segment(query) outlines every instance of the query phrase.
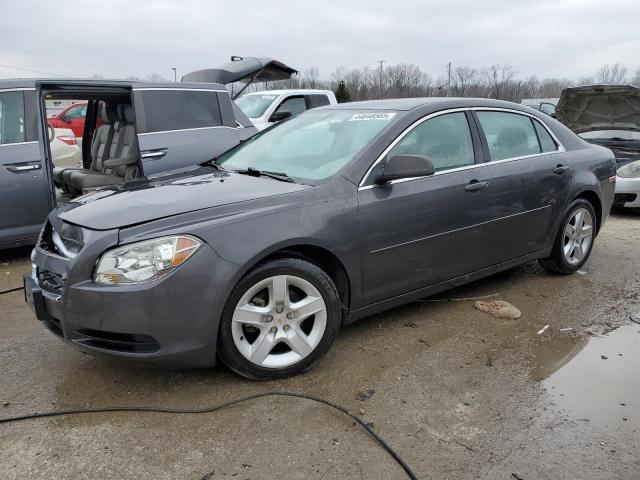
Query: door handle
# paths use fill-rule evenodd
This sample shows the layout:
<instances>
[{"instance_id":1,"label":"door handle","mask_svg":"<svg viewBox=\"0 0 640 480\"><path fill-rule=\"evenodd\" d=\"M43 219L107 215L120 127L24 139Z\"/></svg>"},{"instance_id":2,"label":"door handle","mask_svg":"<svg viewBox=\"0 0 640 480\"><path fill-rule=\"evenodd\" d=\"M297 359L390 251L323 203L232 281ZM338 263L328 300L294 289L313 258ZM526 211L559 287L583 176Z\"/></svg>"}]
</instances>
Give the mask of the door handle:
<instances>
[{"instance_id":1,"label":"door handle","mask_svg":"<svg viewBox=\"0 0 640 480\"><path fill-rule=\"evenodd\" d=\"M166 150L160 150L156 151L152 151L142 152L141 154L141 158L144 159L154 159L164 157L166 154Z\"/></svg>"},{"instance_id":2,"label":"door handle","mask_svg":"<svg viewBox=\"0 0 640 480\"><path fill-rule=\"evenodd\" d=\"M489 182L485 181L471 180L468 185L464 186L465 191L469 192L473 192L481 190L486 188L489 186Z\"/></svg>"},{"instance_id":3,"label":"door handle","mask_svg":"<svg viewBox=\"0 0 640 480\"><path fill-rule=\"evenodd\" d=\"M563 164L558 164L553 170L554 173L558 175L562 175L572 169L568 166L562 165Z\"/></svg>"},{"instance_id":4,"label":"door handle","mask_svg":"<svg viewBox=\"0 0 640 480\"><path fill-rule=\"evenodd\" d=\"M39 163L34 163L30 164L15 164L7 165L6 167L10 172L15 173L16 173L41 169L41 164Z\"/></svg>"}]
</instances>

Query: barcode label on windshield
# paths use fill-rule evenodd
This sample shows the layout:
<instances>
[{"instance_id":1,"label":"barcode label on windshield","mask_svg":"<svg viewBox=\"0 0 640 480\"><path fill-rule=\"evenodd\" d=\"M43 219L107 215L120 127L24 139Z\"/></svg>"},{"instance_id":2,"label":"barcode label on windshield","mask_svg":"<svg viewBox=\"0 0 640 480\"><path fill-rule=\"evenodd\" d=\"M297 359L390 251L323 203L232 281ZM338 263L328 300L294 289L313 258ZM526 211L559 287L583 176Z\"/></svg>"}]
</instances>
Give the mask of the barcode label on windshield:
<instances>
[{"instance_id":1,"label":"barcode label on windshield","mask_svg":"<svg viewBox=\"0 0 640 480\"><path fill-rule=\"evenodd\" d=\"M363 113L355 114L351 117L349 121L357 121L378 120L391 120L396 114L395 112L391 113L392 112L372 112L368 113Z\"/></svg>"}]
</instances>

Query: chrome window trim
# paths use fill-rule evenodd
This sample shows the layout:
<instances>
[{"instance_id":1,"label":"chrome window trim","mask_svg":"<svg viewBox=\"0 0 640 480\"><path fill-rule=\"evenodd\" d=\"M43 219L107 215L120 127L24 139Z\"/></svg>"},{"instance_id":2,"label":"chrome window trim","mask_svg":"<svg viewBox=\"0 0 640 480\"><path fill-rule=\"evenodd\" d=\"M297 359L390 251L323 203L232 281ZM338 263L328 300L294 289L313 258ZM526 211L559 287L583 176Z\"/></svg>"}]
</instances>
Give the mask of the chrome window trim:
<instances>
[{"instance_id":1,"label":"chrome window trim","mask_svg":"<svg viewBox=\"0 0 640 480\"><path fill-rule=\"evenodd\" d=\"M407 135L415 128L425 121L438 116L453 113L471 111L497 111L518 114L529 117L541 124L550 135L557 145L557 150L511 158L471 164L471 165L444 170L437 172L429 177L441 175L479 167L521 160L540 156L566 152L565 148L556 136L545 123L532 114L513 109L498 107L463 107L459 108L449 109L432 113L417 120L406 128L382 153L374 162L366 172L358 187L359 191L373 188L381 186L376 184L364 185L375 166L382 161L387 154ZM385 185L391 185L404 182L423 179L428 177L422 176L394 180L386 183Z\"/></svg>"},{"instance_id":2,"label":"chrome window trim","mask_svg":"<svg viewBox=\"0 0 640 480\"><path fill-rule=\"evenodd\" d=\"M34 87L19 87L15 88L0 88L0 92L4 92L21 91L34 91L37 89Z\"/></svg>"},{"instance_id":3,"label":"chrome window trim","mask_svg":"<svg viewBox=\"0 0 640 480\"><path fill-rule=\"evenodd\" d=\"M0 147L10 146L21 145L33 144L37 144L40 142L36 140L37 141L14 142L16 143L4 143L0 144ZM17 163L21 163L23 162L19 162ZM25 162L28 163L30 162Z\"/></svg>"},{"instance_id":4,"label":"chrome window trim","mask_svg":"<svg viewBox=\"0 0 640 480\"><path fill-rule=\"evenodd\" d=\"M237 127L233 127L222 125L221 126L199 127L182 129L168 130L149 132L138 133L137 135L139 136L156 135L154 134L170 133L190 131L204 130L215 129L226 129L237 130Z\"/></svg>"},{"instance_id":5,"label":"chrome window trim","mask_svg":"<svg viewBox=\"0 0 640 480\"><path fill-rule=\"evenodd\" d=\"M133 88L132 91L178 91L195 92L226 93L230 93L226 90L218 89L194 88L178 87L140 87L138 88Z\"/></svg>"}]
</instances>

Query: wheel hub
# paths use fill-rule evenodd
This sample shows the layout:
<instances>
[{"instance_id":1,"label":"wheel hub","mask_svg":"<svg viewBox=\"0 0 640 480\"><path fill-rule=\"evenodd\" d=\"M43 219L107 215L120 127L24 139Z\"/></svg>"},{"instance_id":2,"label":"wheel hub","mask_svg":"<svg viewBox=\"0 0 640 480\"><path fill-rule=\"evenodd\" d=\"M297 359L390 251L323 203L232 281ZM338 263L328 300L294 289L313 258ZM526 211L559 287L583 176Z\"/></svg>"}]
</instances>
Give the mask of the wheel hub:
<instances>
[{"instance_id":1,"label":"wheel hub","mask_svg":"<svg viewBox=\"0 0 640 480\"><path fill-rule=\"evenodd\" d=\"M231 328L233 340L240 353L251 362L262 367L283 368L298 362L310 355L321 341L326 327L327 315L326 306L321 294L310 282L297 276L287 275L279 275L264 279L249 288L239 301L234 311Z\"/></svg>"}]
</instances>

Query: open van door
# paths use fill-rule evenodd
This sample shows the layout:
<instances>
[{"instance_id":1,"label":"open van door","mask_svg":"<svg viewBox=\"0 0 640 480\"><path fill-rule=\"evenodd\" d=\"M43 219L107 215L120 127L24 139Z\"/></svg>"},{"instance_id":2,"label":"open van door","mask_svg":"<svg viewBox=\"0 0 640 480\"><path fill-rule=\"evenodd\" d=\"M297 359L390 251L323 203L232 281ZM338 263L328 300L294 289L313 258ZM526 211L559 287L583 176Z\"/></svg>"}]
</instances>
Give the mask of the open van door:
<instances>
[{"instance_id":1,"label":"open van door","mask_svg":"<svg viewBox=\"0 0 640 480\"><path fill-rule=\"evenodd\" d=\"M34 82L25 87L25 82L0 82L0 247L17 246L34 243L42 224L53 205L53 198L49 178L49 170L45 158L45 144L41 142L40 119L37 93Z\"/></svg>"},{"instance_id":2,"label":"open van door","mask_svg":"<svg viewBox=\"0 0 640 480\"><path fill-rule=\"evenodd\" d=\"M246 85L238 92L232 96L232 100L236 98L253 82L267 82L290 79L298 71L274 59L262 57L246 57L232 56L230 61L217 68L200 70L189 73L182 77L182 82L193 82L216 83L225 85L236 82L241 82Z\"/></svg>"}]
</instances>

